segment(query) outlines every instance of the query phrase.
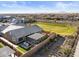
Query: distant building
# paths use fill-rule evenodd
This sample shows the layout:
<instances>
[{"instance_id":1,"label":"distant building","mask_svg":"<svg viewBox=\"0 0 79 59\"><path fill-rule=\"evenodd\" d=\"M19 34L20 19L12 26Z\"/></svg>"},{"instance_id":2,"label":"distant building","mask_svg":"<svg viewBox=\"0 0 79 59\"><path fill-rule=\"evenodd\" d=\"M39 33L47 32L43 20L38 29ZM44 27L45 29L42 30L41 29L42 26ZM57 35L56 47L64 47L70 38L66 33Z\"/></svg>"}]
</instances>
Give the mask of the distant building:
<instances>
[{"instance_id":1,"label":"distant building","mask_svg":"<svg viewBox=\"0 0 79 59\"><path fill-rule=\"evenodd\" d=\"M18 22L15 18L11 18L13 19L9 22L15 24Z\"/></svg>"},{"instance_id":2,"label":"distant building","mask_svg":"<svg viewBox=\"0 0 79 59\"><path fill-rule=\"evenodd\" d=\"M2 48L0 48L0 57L12 57L13 54L14 56L15 51L7 46L6 46Z\"/></svg>"},{"instance_id":3,"label":"distant building","mask_svg":"<svg viewBox=\"0 0 79 59\"><path fill-rule=\"evenodd\" d=\"M0 22L8 22L8 20L12 17L10 16L0 16Z\"/></svg>"},{"instance_id":4,"label":"distant building","mask_svg":"<svg viewBox=\"0 0 79 59\"><path fill-rule=\"evenodd\" d=\"M9 23L14 24L24 24L24 18L18 18L20 19L14 18L12 18L9 22Z\"/></svg>"}]
</instances>

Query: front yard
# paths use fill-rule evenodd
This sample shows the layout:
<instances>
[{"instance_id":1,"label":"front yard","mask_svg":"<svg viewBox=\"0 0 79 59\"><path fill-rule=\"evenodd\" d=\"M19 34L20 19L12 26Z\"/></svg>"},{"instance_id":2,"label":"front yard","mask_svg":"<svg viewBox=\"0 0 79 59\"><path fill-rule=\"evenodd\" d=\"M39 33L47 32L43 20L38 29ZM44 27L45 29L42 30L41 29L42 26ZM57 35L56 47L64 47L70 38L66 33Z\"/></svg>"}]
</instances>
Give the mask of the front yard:
<instances>
[{"instance_id":1,"label":"front yard","mask_svg":"<svg viewBox=\"0 0 79 59\"><path fill-rule=\"evenodd\" d=\"M19 52L23 54L26 53L27 50L26 50L23 48L19 46L18 45L17 49Z\"/></svg>"}]
</instances>

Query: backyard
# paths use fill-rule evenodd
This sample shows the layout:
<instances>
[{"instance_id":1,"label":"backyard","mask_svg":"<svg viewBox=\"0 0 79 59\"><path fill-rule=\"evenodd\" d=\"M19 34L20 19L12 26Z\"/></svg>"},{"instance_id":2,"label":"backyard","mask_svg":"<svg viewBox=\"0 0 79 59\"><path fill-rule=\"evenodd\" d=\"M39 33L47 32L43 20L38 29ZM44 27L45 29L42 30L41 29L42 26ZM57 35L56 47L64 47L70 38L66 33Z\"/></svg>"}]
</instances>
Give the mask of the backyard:
<instances>
[{"instance_id":1,"label":"backyard","mask_svg":"<svg viewBox=\"0 0 79 59\"><path fill-rule=\"evenodd\" d=\"M33 24L40 26L38 27L40 27L45 31L50 32L54 32L61 35L73 35L75 33L76 29L74 26L64 23L51 23L41 22L37 22Z\"/></svg>"},{"instance_id":2,"label":"backyard","mask_svg":"<svg viewBox=\"0 0 79 59\"><path fill-rule=\"evenodd\" d=\"M22 47L18 46L17 49L19 52L23 54L26 53L27 50L23 49Z\"/></svg>"}]
</instances>

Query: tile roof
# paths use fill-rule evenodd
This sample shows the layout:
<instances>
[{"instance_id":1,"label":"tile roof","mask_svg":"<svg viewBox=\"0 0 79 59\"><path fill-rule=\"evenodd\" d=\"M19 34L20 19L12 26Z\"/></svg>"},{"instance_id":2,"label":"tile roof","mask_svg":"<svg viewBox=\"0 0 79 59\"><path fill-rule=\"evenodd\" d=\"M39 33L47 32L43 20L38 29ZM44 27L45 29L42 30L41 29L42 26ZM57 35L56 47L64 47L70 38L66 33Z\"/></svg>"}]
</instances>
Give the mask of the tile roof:
<instances>
[{"instance_id":1,"label":"tile roof","mask_svg":"<svg viewBox=\"0 0 79 59\"><path fill-rule=\"evenodd\" d=\"M25 36L38 32L42 31L42 29L36 25L28 26L23 27L21 26L16 26L12 25L10 26L1 32L4 34L7 33L11 36L11 39L12 37L11 41L18 43L18 39L24 36Z\"/></svg>"}]
</instances>

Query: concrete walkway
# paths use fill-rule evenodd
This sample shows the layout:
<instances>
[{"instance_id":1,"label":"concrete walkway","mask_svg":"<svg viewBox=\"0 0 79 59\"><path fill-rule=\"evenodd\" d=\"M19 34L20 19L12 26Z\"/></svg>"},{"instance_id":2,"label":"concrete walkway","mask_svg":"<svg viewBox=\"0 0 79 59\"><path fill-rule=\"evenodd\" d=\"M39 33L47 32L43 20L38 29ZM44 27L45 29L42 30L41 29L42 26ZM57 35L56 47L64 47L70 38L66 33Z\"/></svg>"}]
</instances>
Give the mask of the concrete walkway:
<instances>
[{"instance_id":1,"label":"concrete walkway","mask_svg":"<svg viewBox=\"0 0 79 59\"><path fill-rule=\"evenodd\" d=\"M18 45L14 45L14 44L10 42L6 39L2 37L0 37L0 41L1 40L6 43L9 44L9 45L14 47L15 49L17 46Z\"/></svg>"},{"instance_id":2,"label":"concrete walkway","mask_svg":"<svg viewBox=\"0 0 79 59\"><path fill-rule=\"evenodd\" d=\"M74 55L74 57L79 57L79 41L78 41L76 49Z\"/></svg>"}]
</instances>

